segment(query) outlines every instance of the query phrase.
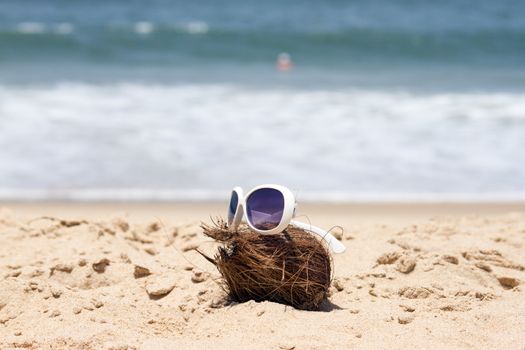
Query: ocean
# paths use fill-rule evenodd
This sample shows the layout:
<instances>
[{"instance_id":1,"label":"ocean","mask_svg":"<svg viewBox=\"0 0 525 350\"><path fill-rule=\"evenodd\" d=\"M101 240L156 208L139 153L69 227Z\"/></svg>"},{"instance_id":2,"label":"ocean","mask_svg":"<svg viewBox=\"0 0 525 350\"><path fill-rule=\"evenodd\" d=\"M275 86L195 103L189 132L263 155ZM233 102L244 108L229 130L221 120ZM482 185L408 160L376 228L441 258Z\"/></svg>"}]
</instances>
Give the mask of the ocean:
<instances>
[{"instance_id":1,"label":"ocean","mask_svg":"<svg viewBox=\"0 0 525 350\"><path fill-rule=\"evenodd\" d=\"M293 189L300 199L335 201L358 200L525 200L525 2L517 0L441 1L390 0L346 1L241 0L221 1L130 1L2 0L0 6L0 200L205 200L225 198L232 186L252 186L263 183L280 183ZM294 68L285 72L276 69L276 58L283 52L290 54Z\"/></svg>"}]
</instances>

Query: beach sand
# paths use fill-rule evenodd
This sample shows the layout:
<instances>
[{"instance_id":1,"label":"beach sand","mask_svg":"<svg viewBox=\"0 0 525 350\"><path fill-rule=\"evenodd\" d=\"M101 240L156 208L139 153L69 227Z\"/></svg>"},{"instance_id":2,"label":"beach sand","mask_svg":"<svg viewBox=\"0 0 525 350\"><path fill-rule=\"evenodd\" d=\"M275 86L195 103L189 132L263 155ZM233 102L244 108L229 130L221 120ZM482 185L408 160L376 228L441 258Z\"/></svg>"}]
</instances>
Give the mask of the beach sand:
<instances>
[{"instance_id":1,"label":"beach sand","mask_svg":"<svg viewBox=\"0 0 525 350\"><path fill-rule=\"evenodd\" d=\"M425 348L452 349L525 349L525 204L307 204L300 207L303 220L327 228L337 225L344 226L343 239L348 252L334 257L334 281L329 300L320 312L301 311L276 303L266 302L228 303L218 281L220 276L213 266L192 249L196 247L209 254L214 254L217 245L202 235L199 222L224 213L222 203L144 204L5 203L0 211L0 348L59 349L317 349L379 348L400 349Z\"/></svg>"}]
</instances>

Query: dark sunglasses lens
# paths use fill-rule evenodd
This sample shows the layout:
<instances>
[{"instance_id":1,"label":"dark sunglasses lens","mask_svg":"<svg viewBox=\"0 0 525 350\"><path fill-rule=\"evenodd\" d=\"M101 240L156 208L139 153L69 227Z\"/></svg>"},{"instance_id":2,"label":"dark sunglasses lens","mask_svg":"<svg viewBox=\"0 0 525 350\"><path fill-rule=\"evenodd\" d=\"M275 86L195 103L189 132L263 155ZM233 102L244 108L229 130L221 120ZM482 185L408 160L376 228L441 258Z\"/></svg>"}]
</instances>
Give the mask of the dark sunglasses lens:
<instances>
[{"instance_id":1,"label":"dark sunglasses lens","mask_svg":"<svg viewBox=\"0 0 525 350\"><path fill-rule=\"evenodd\" d=\"M246 209L249 222L256 228L260 230L270 230L278 226L283 216L284 206L284 196L279 190L268 188L263 188L251 193L246 202Z\"/></svg>"},{"instance_id":2,"label":"dark sunglasses lens","mask_svg":"<svg viewBox=\"0 0 525 350\"><path fill-rule=\"evenodd\" d=\"M238 203L238 196L236 192L234 190L231 195L228 211L228 223L231 224L233 220L237 209Z\"/></svg>"}]
</instances>

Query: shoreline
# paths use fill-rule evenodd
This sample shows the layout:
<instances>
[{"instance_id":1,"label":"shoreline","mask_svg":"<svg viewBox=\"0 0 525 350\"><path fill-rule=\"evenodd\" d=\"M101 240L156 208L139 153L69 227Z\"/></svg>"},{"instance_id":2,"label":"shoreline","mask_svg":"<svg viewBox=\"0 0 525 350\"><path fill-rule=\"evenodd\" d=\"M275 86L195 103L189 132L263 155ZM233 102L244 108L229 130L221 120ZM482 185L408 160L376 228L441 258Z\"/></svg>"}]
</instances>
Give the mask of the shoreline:
<instances>
[{"instance_id":1,"label":"shoreline","mask_svg":"<svg viewBox=\"0 0 525 350\"><path fill-rule=\"evenodd\" d=\"M212 202L221 201L229 197L231 190L206 190L198 189L182 190L160 189L116 189L112 188L100 189L54 190L35 189L31 190L0 188L0 202L70 202L93 203L116 203L120 202L153 203L161 203ZM336 204L359 203L453 203L525 203L525 192L517 191L513 193L503 192L472 193L466 192L374 192L362 193L342 191L305 191L292 189L298 201L312 203L331 203Z\"/></svg>"},{"instance_id":2,"label":"shoreline","mask_svg":"<svg viewBox=\"0 0 525 350\"><path fill-rule=\"evenodd\" d=\"M297 209L298 218L306 216L311 220L320 220L325 222L331 220L342 221L346 224L353 223L370 223L375 221L379 223L408 223L415 220L423 220L439 216L500 215L515 212L525 213L525 202L466 202L462 203L452 202L348 202L344 203L322 202L299 202ZM61 215L68 216L82 216L86 218L105 217L125 213L140 219L155 217L162 217L168 219L202 220L207 221L209 217L226 216L226 205L226 201L177 201L169 202L147 201L103 201L99 202L65 201L0 201L0 208L5 208L18 216Z\"/></svg>"}]
</instances>

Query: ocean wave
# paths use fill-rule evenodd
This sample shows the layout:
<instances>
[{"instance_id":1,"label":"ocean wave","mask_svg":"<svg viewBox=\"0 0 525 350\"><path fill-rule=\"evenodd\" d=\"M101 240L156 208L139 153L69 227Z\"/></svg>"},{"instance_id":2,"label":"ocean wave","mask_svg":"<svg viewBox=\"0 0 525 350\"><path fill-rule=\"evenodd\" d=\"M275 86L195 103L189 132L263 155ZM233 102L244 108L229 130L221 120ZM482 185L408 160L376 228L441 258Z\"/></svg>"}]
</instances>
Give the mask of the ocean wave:
<instances>
[{"instance_id":1,"label":"ocean wave","mask_svg":"<svg viewBox=\"0 0 525 350\"><path fill-rule=\"evenodd\" d=\"M135 23L133 27L136 34L151 34L154 30L168 31L172 31L177 33L200 34L206 34L209 30L209 26L206 22L200 21L190 21L186 23L179 25L166 26L166 25L161 26L157 26L153 23L146 21L140 21Z\"/></svg>"},{"instance_id":2,"label":"ocean wave","mask_svg":"<svg viewBox=\"0 0 525 350\"><path fill-rule=\"evenodd\" d=\"M16 33L24 35L33 34L33 35L50 34L54 34L67 35L72 33L75 27L70 23L64 22L49 24L37 22L22 22L17 24L13 30L6 29L0 30L0 34L16 34Z\"/></svg>"},{"instance_id":3,"label":"ocean wave","mask_svg":"<svg viewBox=\"0 0 525 350\"><path fill-rule=\"evenodd\" d=\"M324 116L345 119L423 120L459 120L478 119L516 121L525 120L525 92L433 92L421 93L395 89L386 90L349 88L341 89L290 89L245 87L233 84L177 84L173 85L128 83L109 84L60 83L49 86L22 86L0 85L0 100L4 116L16 115L23 111L32 111L32 113L22 113L21 118L31 118L38 115L52 116L55 110L46 106L59 107L62 101L65 109L70 108L71 118L81 117L83 112L72 113L80 106L89 114L100 114L105 108L119 102L123 108L129 106L142 105L145 111L165 110L169 108L180 112L193 110L195 100L199 101L199 110L203 117L213 111L220 110L223 117L243 108L248 101L254 104L254 117L266 106L277 107L283 103L283 107L276 110L276 118L299 118L303 109L307 111L307 115L318 114L320 118ZM225 103L227 108L218 108ZM85 107L86 100L91 105Z\"/></svg>"},{"instance_id":4,"label":"ocean wave","mask_svg":"<svg viewBox=\"0 0 525 350\"><path fill-rule=\"evenodd\" d=\"M149 191L196 189L221 190L239 184L247 186L264 182L281 183L315 192L368 193L426 193L514 194L525 192L525 121L525 94L508 92L490 93L413 93L399 91L355 89L335 90L267 89L233 85L150 85L138 84L92 85L78 83L52 86L0 87L0 188L59 190L129 188L143 188Z\"/></svg>"},{"instance_id":5,"label":"ocean wave","mask_svg":"<svg viewBox=\"0 0 525 350\"><path fill-rule=\"evenodd\" d=\"M19 23L16 27L16 29L19 33L26 34L38 34L43 33L45 29L45 25L41 23L35 22L21 22L23 23Z\"/></svg>"},{"instance_id":6,"label":"ocean wave","mask_svg":"<svg viewBox=\"0 0 525 350\"><path fill-rule=\"evenodd\" d=\"M76 25L67 22L59 23L21 22L12 27L0 26L0 55L19 61L19 55L8 55L19 50L31 52L25 59L37 59L41 56L57 55L57 59L64 59L68 53L75 56L83 52L103 52L100 57L111 58L107 53L118 52L118 57L141 57L146 55L151 59L160 59L167 54L205 57L210 60L228 59L233 60L258 60L269 55L274 55L284 50L306 62L347 65L365 60L370 62L424 60L432 62L491 63L521 65L525 52L525 28L498 29L477 31L451 30L432 32L367 28L341 28L337 30L278 30L270 28L236 28L213 26L204 21L188 21L170 24L147 21L138 21L130 24ZM68 41L57 42L56 35L68 35ZM37 49L33 40L27 40L27 36L39 36Z\"/></svg>"},{"instance_id":7,"label":"ocean wave","mask_svg":"<svg viewBox=\"0 0 525 350\"><path fill-rule=\"evenodd\" d=\"M136 22L134 25L134 31L139 34L149 34L154 30L154 26L151 22L143 21L139 21L141 22Z\"/></svg>"},{"instance_id":8,"label":"ocean wave","mask_svg":"<svg viewBox=\"0 0 525 350\"><path fill-rule=\"evenodd\" d=\"M187 23L182 27L189 33L192 34L204 34L208 32L209 30L209 26L206 22L200 21L191 21Z\"/></svg>"}]
</instances>

